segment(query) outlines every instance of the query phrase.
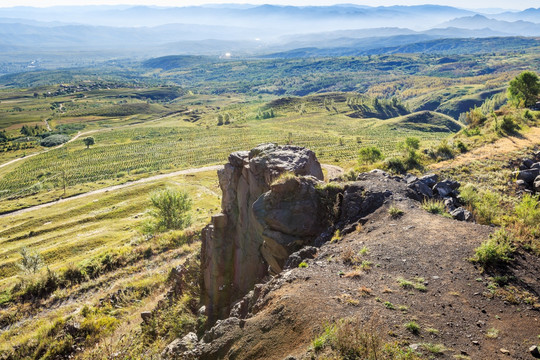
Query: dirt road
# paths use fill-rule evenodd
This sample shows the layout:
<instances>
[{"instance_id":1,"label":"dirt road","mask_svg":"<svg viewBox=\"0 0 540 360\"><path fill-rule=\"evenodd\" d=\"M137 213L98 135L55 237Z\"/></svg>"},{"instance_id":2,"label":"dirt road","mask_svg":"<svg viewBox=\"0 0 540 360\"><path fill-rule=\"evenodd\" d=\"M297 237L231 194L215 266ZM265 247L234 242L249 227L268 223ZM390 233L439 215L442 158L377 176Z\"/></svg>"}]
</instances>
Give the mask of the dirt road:
<instances>
[{"instance_id":1,"label":"dirt road","mask_svg":"<svg viewBox=\"0 0 540 360\"><path fill-rule=\"evenodd\" d=\"M204 167L187 169L169 173L152 176L138 180L125 183L96 190L51 202L30 207L3 214L0 214L0 218L22 214L31 211L66 202L83 198L92 195L114 191L131 186L150 182L176 176L193 174L208 171L216 171L224 167L222 165L216 165ZM329 178L336 177L343 173L343 169L337 166L333 165L322 164L321 166L326 169Z\"/></svg>"}]
</instances>

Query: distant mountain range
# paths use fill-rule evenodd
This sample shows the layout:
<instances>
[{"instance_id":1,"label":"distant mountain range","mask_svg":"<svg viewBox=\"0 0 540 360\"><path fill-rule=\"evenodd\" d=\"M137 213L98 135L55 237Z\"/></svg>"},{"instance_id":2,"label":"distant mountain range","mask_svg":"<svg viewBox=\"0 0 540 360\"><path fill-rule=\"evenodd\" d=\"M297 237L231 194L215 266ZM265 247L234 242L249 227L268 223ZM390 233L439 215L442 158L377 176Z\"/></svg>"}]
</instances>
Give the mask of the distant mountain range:
<instances>
[{"instance_id":1,"label":"distant mountain range","mask_svg":"<svg viewBox=\"0 0 540 360\"><path fill-rule=\"evenodd\" d=\"M66 59L73 54L81 51L87 58L77 54L78 62L130 57L145 58L177 54L222 56L229 52L233 57L292 56L327 56L376 53L391 51L416 51L424 47L434 52L438 48L430 43L441 39L465 39L513 36L540 36L540 9L529 9L519 12L502 12L489 15L453 7L432 5L373 7L346 4L329 6L295 6L223 4L184 7L130 6L71 6L44 8L22 7L0 8L0 69L4 61L39 57L40 61L33 63L31 69L39 68L49 54L66 54ZM453 42L454 46L461 44L469 49L471 42ZM22 65L3 69L20 69Z\"/></svg>"}]
</instances>

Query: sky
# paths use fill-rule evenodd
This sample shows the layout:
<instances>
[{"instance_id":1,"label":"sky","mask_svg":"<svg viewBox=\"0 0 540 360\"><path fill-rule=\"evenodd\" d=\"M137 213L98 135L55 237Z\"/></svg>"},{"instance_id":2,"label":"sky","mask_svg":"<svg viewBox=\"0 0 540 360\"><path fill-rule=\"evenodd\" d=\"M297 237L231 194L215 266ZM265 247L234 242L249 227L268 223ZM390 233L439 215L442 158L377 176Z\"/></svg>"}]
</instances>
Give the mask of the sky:
<instances>
[{"instance_id":1,"label":"sky","mask_svg":"<svg viewBox=\"0 0 540 360\"><path fill-rule=\"evenodd\" d=\"M540 7L539 0L515 0L511 1L505 0L236 0L153 0L49 0L0 0L0 7L26 6L45 7L59 5L109 5L122 4L145 5L174 6L181 6L198 5L212 3L231 3L236 2L240 3L261 4L283 4L300 6L309 5L327 5L339 3L351 3L363 5L377 6L400 5L416 5L428 3L432 4L445 5L471 9L496 8L512 9L521 10L532 7Z\"/></svg>"}]
</instances>

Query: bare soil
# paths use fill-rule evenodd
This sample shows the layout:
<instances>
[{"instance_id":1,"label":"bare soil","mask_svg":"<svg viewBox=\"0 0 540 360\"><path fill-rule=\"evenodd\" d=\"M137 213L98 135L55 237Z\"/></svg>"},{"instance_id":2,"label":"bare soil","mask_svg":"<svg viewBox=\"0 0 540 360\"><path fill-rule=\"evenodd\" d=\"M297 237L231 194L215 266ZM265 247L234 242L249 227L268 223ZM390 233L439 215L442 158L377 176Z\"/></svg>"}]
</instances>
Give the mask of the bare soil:
<instances>
[{"instance_id":1,"label":"bare soil","mask_svg":"<svg viewBox=\"0 0 540 360\"><path fill-rule=\"evenodd\" d=\"M540 313L535 305L522 302L514 303L492 294L488 287L490 277L498 274L485 271L470 261L476 247L490 235L494 228L470 223L460 222L424 211L418 202L408 199L395 197L369 216L367 222L361 229L334 243L329 243L321 247L316 258L308 261L308 268L298 268L284 272L272 281L273 289L258 302L266 305L233 334L230 334L218 357L228 359L263 359L310 358L309 349L312 340L320 334L326 324L341 318L355 317L367 322L371 318L377 318L381 335L388 341L399 341L406 346L424 343L441 344L447 349L436 358L450 359L456 356L467 356L472 359L533 359L527 348L539 342L540 328ZM528 254L519 254L506 272L514 277L511 284L536 296L540 295L540 260ZM372 262L371 270L360 271L358 278L349 277L354 268L343 260L355 255L364 247L368 248L368 253L358 258ZM425 291L399 286L399 278L414 281L422 277ZM418 334L413 334L404 327L405 323L415 320L421 328ZM395 220L388 213L389 206L397 206L405 213ZM496 339L488 336L488 329L499 330ZM421 347L417 349L427 357L434 356ZM368 289L369 294L361 293L360 288Z\"/></svg>"}]
</instances>

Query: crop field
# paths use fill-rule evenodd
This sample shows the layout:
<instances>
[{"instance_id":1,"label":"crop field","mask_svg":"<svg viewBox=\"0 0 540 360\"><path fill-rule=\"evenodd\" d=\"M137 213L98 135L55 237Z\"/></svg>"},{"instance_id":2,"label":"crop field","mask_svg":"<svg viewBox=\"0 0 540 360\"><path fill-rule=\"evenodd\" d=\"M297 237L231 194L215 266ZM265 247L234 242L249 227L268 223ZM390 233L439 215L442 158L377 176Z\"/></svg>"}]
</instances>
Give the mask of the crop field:
<instances>
[{"instance_id":1,"label":"crop field","mask_svg":"<svg viewBox=\"0 0 540 360\"><path fill-rule=\"evenodd\" d=\"M315 151L321 161L341 164L354 163L359 149L365 146L376 145L388 156L397 153L397 144L409 135L421 138L423 146L433 146L449 135L449 130L443 127L425 128L407 126L399 121L372 119L354 119L343 114L317 111L301 115L287 114L270 119L258 120L242 120L225 126L208 125L211 117L200 125L194 125L186 121L166 119L145 125L103 130L92 134L97 144L88 149L78 140L65 146L22 161L2 170L3 175L0 181L0 198L6 200L58 190L65 186L71 189L79 185L113 179L121 182L155 172L200 167L224 162L232 151L249 149L261 143L270 142L282 144L289 143L307 147ZM3 201L0 211L15 209L10 202Z\"/></svg>"}]
</instances>

